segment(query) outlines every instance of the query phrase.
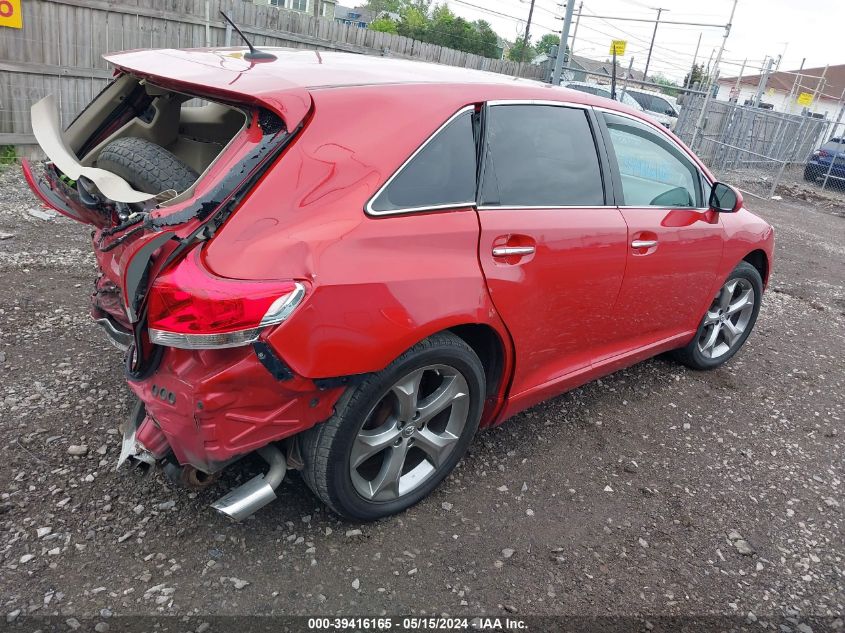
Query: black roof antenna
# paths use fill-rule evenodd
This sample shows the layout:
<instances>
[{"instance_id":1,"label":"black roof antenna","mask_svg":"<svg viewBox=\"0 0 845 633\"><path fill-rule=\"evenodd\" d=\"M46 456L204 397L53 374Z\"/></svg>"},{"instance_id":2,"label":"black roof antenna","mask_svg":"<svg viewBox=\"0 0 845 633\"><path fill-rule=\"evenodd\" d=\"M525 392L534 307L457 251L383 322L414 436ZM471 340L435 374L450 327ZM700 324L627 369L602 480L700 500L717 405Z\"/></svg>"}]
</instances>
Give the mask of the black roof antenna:
<instances>
[{"instance_id":1,"label":"black roof antenna","mask_svg":"<svg viewBox=\"0 0 845 633\"><path fill-rule=\"evenodd\" d=\"M249 52L244 54L244 59L250 61L270 61L275 60L278 58L271 53L256 49L234 22L232 21L224 11L220 10L220 13L224 18L242 38L249 48Z\"/></svg>"}]
</instances>

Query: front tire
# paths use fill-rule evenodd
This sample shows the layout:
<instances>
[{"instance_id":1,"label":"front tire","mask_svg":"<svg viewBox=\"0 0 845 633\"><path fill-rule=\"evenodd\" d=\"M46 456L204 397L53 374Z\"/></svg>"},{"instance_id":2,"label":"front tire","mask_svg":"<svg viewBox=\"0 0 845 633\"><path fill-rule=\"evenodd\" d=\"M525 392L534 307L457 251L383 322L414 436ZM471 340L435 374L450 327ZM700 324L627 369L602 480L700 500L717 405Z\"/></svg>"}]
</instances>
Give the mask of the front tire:
<instances>
[{"instance_id":1,"label":"front tire","mask_svg":"<svg viewBox=\"0 0 845 633\"><path fill-rule=\"evenodd\" d=\"M484 369L476 354L462 339L450 333L439 333L415 345L383 370L370 376L342 396L332 418L303 433L300 439L304 461L303 478L314 493L336 513L352 520L371 521L403 511L427 496L455 467L465 452L478 426L485 396Z\"/></svg>"},{"instance_id":2,"label":"front tire","mask_svg":"<svg viewBox=\"0 0 845 633\"><path fill-rule=\"evenodd\" d=\"M719 291L705 314L695 335L688 345L673 354L678 360L689 367L700 370L709 370L720 366L729 360L742 346L750 334L756 322L762 297L763 287L762 278L756 268L744 260L735 268Z\"/></svg>"}]
</instances>

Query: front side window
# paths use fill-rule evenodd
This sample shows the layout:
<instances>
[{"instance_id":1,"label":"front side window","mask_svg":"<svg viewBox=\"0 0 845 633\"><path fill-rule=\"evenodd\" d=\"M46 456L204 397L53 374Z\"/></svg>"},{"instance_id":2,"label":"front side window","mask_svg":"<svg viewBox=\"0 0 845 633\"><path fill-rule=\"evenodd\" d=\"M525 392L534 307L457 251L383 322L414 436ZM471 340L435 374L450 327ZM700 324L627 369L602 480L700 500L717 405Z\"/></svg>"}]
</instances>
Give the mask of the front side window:
<instances>
[{"instance_id":1,"label":"front side window","mask_svg":"<svg viewBox=\"0 0 845 633\"><path fill-rule=\"evenodd\" d=\"M604 115L621 178L625 206L649 206L691 208L702 206L699 172L678 148L645 125L624 117L608 114Z\"/></svg>"},{"instance_id":2,"label":"front side window","mask_svg":"<svg viewBox=\"0 0 845 633\"><path fill-rule=\"evenodd\" d=\"M455 207L474 204L476 185L476 147L473 133L472 112L468 110L461 113L435 134L388 183L372 201L369 208L372 213L388 213L414 209Z\"/></svg>"},{"instance_id":3,"label":"front side window","mask_svg":"<svg viewBox=\"0 0 845 633\"><path fill-rule=\"evenodd\" d=\"M486 126L487 141L482 180L482 204L490 206L522 206L545 207L568 206L604 206L604 189L597 151L586 111L582 109L547 105L520 105L498 105L490 107Z\"/></svg>"}]
</instances>

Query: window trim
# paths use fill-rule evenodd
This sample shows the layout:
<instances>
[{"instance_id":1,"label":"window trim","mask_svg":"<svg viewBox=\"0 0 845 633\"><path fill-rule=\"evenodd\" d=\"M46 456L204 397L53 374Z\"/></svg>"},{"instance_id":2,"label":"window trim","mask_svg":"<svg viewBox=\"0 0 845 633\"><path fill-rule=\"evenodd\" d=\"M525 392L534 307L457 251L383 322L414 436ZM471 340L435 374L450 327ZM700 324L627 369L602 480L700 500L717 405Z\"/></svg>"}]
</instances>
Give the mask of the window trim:
<instances>
[{"instance_id":1,"label":"window trim","mask_svg":"<svg viewBox=\"0 0 845 633\"><path fill-rule=\"evenodd\" d=\"M471 104L461 108L452 115L429 136L393 173L383 185L370 197L365 206L365 213L370 216L376 217L434 211L472 207L476 206L476 200L466 201L436 205L426 205L414 207L405 207L398 209L381 211L371 208L374 202L428 144L432 142L440 133L456 119L467 112L474 112L477 104Z\"/></svg>"},{"instance_id":2,"label":"window trim","mask_svg":"<svg viewBox=\"0 0 845 633\"><path fill-rule=\"evenodd\" d=\"M583 110L587 117L597 156L605 201L602 205L477 205L477 210L527 210L546 209L550 210L565 209L598 209L615 208L616 195L612 175L613 168L609 161L604 143L603 134L599 128L600 124L596 119L593 106L586 104L567 101L532 99L498 99L485 102L485 108L512 105L529 105L563 107ZM480 200L481 180L483 176L484 165L481 163L477 199ZM483 141L485 150L488 139L485 132ZM486 157L486 150L482 154Z\"/></svg>"},{"instance_id":3,"label":"window trim","mask_svg":"<svg viewBox=\"0 0 845 633\"><path fill-rule=\"evenodd\" d=\"M592 106L597 112L607 113L634 121L652 128L661 138L681 152L699 175L699 180L706 182L711 189L714 183L700 167L696 158L689 149L679 143L667 133L665 128L655 123L614 109L601 106ZM608 158L612 163L611 168L616 179L620 178L619 168L616 160L615 153L611 153L612 141L608 138L606 142L611 144L607 149ZM631 205L617 205L618 209L678 209L678 207L666 206ZM707 192L702 189L702 207L683 207L687 210L707 211L711 207L707 204L709 196ZM606 133L606 121L601 116L601 124L602 134ZM624 202L624 192L620 190L620 196Z\"/></svg>"}]
</instances>

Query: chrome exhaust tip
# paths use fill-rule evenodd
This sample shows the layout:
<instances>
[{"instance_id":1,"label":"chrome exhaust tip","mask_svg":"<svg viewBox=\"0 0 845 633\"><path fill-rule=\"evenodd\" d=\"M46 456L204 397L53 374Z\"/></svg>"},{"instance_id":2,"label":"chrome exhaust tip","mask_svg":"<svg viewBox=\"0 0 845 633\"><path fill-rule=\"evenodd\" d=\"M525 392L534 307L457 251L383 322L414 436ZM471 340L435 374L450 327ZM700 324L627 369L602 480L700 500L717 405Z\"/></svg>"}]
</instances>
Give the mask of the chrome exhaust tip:
<instances>
[{"instance_id":1,"label":"chrome exhaust tip","mask_svg":"<svg viewBox=\"0 0 845 633\"><path fill-rule=\"evenodd\" d=\"M257 476L229 492L211 505L213 509L235 521L241 521L247 518L266 505L276 499L275 490L284 478L287 467L286 461L281 451L275 445L268 445L256 451L270 464L270 469L266 474Z\"/></svg>"}]
</instances>

